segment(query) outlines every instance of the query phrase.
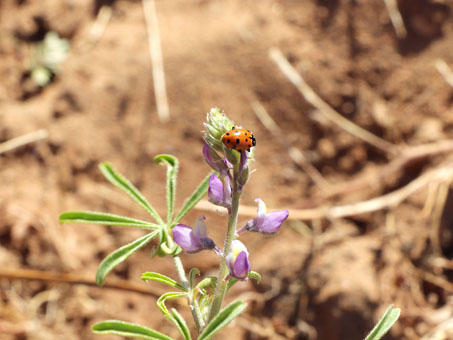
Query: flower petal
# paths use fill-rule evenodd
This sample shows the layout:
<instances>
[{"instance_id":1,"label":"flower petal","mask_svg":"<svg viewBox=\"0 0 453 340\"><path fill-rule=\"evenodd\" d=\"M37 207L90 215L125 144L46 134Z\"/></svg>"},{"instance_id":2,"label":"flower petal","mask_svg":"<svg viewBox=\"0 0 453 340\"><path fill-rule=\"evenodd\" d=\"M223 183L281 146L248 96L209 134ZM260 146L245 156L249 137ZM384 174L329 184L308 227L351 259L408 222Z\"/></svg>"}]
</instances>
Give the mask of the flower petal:
<instances>
[{"instance_id":1,"label":"flower petal","mask_svg":"<svg viewBox=\"0 0 453 340\"><path fill-rule=\"evenodd\" d=\"M243 280L247 278L250 270L250 262L249 262L247 253L245 251L241 251L243 252L240 252L238 256L237 256L233 266L233 272L230 274L236 278Z\"/></svg>"},{"instance_id":2,"label":"flower petal","mask_svg":"<svg viewBox=\"0 0 453 340\"><path fill-rule=\"evenodd\" d=\"M266 214L267 210L266 203L265 205L264 201L259 198L258 198L254 201L258 203L258 208L257 213L258 217L262 217Z\"/></svg>"},{"instance_id":3,"label":"flower petal","mask_svg":"<svg viewBox=\"0 0 453 340\"><path fill-rule=\"evenodd\" d=\"M248 273L250 270L250 264L248 258L248 252L246 247L240 240L235 240L232 242L232 246L230 254L226 258L227 265L229 269L230 275L236 278L243 280L247 278Z\"/></svg>"},{"instance_id":4,"label":"flower petal","mask_svg":"<svg viewBox=\"0 0 453 340\"><path fill-rule=\"evenodd\" d=\"M194 231L194 235L199 239L203 238L207 236L207 232L206 223L203 221L207 218L203 216L202 216L196 220Z\"/></svg>"},{"instance_id":5,"label":"flower petal","mask_svg":"<svg viewBox=\"0 0 453 340\"><path fill-rule=\"evenodd\" d=\"M222 203L223 201L224 190L222 181L214 174L211 174L211 175L209 179L208 200L212 203L217 205Z\"/></svg>"},{"instance_id":6,"label":"flower petal","mask_svg":"<svg viewBox=\"0 0 453 340\"><path fill-rule=\"evenodd\" d=\"M183 224L178 224L172 229L174 241L183 249L187 252L195 252L199 251L203 249L200 239L195 236L191 227Z\"/></svg>"},{"instance_id":7,"label":"flower petal","mask_svg":"<svg viewBox=\"0 0 453 340\"><path fill-rule=\"evenodd\" d=\"M262 233L274 233L279 229L283 222L284 221L288 218L289 214L288 210L280 210L278 211L272 212L265 215L263 219L260 222L257 227L258 231Z\"/></svg>"}]
</instances>

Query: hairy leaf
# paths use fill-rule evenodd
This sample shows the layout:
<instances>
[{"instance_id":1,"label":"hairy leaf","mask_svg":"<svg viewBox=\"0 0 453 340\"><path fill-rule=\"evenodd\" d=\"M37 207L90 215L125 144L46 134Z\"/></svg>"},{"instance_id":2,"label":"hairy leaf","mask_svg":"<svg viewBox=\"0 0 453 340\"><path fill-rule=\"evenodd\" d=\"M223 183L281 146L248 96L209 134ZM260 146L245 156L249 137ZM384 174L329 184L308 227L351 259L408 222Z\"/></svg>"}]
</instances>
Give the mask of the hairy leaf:
<instances>
[{"instance_id":1,"label":"hairy leaf","mask_svg":"<svg viewBox=\"0 0 453 340\"><path fill-rule=\"evenodd\" d=\"M173 217L174 204L175 200L176 189L177 179L177 174L179 166L179 163L176 157L170 155L162 154L155 157L154 160L156 164L164 163L167 167L167 184L166 188L167 210L167 221L169 225Z\"/></svg>"},{"instance_id":2,"label":"hairy leaf","mask_svg":"<svg viewBox=\"0 0 453 340\"><path fill-rule=\"evenodd\" d=\"M194 287L195 277L200 274L200 270L197 268L191 268L189 274L189 285L191 289Z\"/></svg>"},{"instance_id":3,"label":"hairy leaf","mask_svg":"<svg viewBox=\"0 0 453 340\"><path fill-rule=\"evenodd\" d=\"M186 201L181 209L175 218L172 223L172 225L176 225L202 198L207 192L209 187L209 178L212 172L200 183L200 184Z\"/></svg>"},{"instance_id":4,"label":"hairy leaf","mask_svg":"<svg viewBox=\"0 0 453 340\"><path fill-rule=\"evenodd\" d=\"M146 272L142 274L141 279L147 281L145 280L150 280L160 282L168 285L174 288L176 288L185 291L187 290L180 284L174 280L162 274L153 272Z\"/></svg>"},{"instance_id":5,"label":"hairy leaf","mask_svg":"<svg viewBox=\"0 0 453 340\"><path fill-rule=\"evenodd\" d=\"M140 220L122 216L107 213L87 211L67 211L69 212L62 213L59 218L61 223L82 223L95 224L108 225L125 226L136 227L146 229L157 229L159 226L155 224Z\"/></svg>"},{"instance_id":6,"label":"hairy leaf","mask_svg":"<svg viewBox=\"0 0 453 340\"><path fill-rule=\"evenodd\" d=\"M189 329L183 317L178 313L176 309L172 308L171 310L172 320L175 324L185 340L191 340L190 330Z\"/></svg>"},{"instance_id":7,"label":"hairy leaf","mask_svg":"<svg viewBox=\"0 0 453 340\"><path fill-rule=\"evenodd\" d=\"M122 321L114 320L107 320L96 324L91 328L95 333L102 334L113 334L126 337L131 337L143 339L148 340L153 340L157 339L162 340L174 340L174 339L164 334L154 330L135 324Z\"/></svg>"},{"instance_id":8,"label":"hairy leaf","mask_svg":"<svg viewBox=\"0 0 453 340\"><path fill-rule=\"evenodd\" d=\"M243 311L247 305L247 304L239 300L232 303L225 308L218 314L215 317L205 328L198 338L198 340L203 340L211 338L214 334L218 332Z\"/></svg>"},{"instance_id":9,"label":"hairy leaf","mask_svg":"<svg viewBox=\"0 0 453 340\"><path fill-rule=\"evenodd\" d=\"M107 256L101 263L98 269L96 276L96 281L98 285L102 285L108 273L116 266L127 259L131 255L138 250L147 244L160 232L156 230L116 250Z\"/></svg>"},{"instance_id":10,"label":"hairy leaf","mask_svg":"<svg viewBox=\"0 0 453 340\"><path fill-rule=\"evenodd\" d=\"M391 304L387 309L384 314L372 330L364 340L378 340L382 338L388 331L398 319L400 315L400 308L395 308Z\"/></svg>"},{"instance_id":11,"label":"hairy leaf","mask_svg":"<svg viewBox=\"0 0 453 340\"><path fill-rule=\"evenodd\" d=\"M163 294L157 301L157 305L164 315L165 316L171 319L171 316L165 304L165 301L169 299L173 299L177 298L184 297L188 294L187 293L175 292L170 292Z\"/></svg>"},{"instance_id":12,"label":"hairy leaf","mask_svg":"<svg viewBox=\"0 0 453 340\"><path fill-rule=\"evenodd\" d=\"M119 188L125 192L139 204L160 224L164 224L162 219L154 208L150 204L146 199L133 184L122 175L116 171L116 170L111 164L107 163L100 163L99 167L106 179Z\"/></svg>"}]
</instances>

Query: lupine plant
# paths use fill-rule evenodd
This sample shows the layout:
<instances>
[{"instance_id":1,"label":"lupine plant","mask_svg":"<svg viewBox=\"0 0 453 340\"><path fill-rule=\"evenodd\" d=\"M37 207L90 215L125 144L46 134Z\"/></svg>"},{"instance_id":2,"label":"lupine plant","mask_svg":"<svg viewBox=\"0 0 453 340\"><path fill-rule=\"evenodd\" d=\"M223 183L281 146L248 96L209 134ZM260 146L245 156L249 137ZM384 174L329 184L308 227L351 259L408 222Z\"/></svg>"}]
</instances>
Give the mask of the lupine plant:
<instances>
[{"instance_id":1,"label":"lupine plant","mask_svg":"<svg viewBox=\"0 0 453 340\"><path fill-rule=\"evenodd\" d=\"M254 147L242 150L236 150L222 143L222 136L236 125L216 107L207 114L204 136L203 156L211 171L185 202L178 212L174 210L178 168L178 160L170 155L159 155L154 158L155 163L165 165L167 169L166 192L167 214L164 220L133 184L108 163L100 163L100 169L106 179L126 193L149 213L152 222L106 213L87 211L69 211L60 215L60 222L65 223L85 223L118 226L134 227L148 230L147 234L109 254L100 264L96 276L97 285L102 285L109 272L137 251L155 240L152 255L161 257L168 256L172 257L178 279L174 279L155 272L144 272L141 277L144 281L154 281L168 285L175 290L164 294L158 298L157 305L164 317L174 324L184 340L190 340L194 334L198 340L210 339L237 316L246 308L246 303L239 300L234 301L222 309L224 299L226 294L235 283L252 279L260 281L260 275L252 271L247 248L238 238L245 232L254 232L268 235L275 234L290 214L287 210L268 212L263 199L257 198L257 216L238 226L238 214L241 195L252 172L250 168L253 161ZM193 228L181 222L184 216L207 194L209 202L217 206L226 208L227 214L224 243L222 250L208 235L205 216L198 217ZM168 340L173 338L155 330L133 323L115 320L108 320L94 325L93 332L101 334L113 334L144 339L155 339ZM179 255L184 251L187 255L205 251L214 251L219 257L219 271L217 277L196 278L201 272L196 268L185 269ZM366 340L376 340L383 336L398 317L399 310L390 308ZM168 309L165 301L177 298L186 298L193 318L193 327L189 328L188 323L175 308Z\"/></svg>"}]
</instances>

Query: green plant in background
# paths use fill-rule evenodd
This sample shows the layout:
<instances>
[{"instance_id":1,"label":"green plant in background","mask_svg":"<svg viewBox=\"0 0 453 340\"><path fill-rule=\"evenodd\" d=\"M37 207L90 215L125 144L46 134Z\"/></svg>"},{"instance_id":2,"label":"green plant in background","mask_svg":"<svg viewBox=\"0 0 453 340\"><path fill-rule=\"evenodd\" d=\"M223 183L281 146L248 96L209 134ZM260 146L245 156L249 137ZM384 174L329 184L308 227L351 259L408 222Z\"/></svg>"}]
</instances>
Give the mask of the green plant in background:
<instances>
[{"instance_id":1,"label":"green plant in background","mask_svg":"<svg viewBox=\"0 0 453 340\"><path fill-rule=\"evenodd\" d=\"M31 69L31 77L39 86L43 87L49 84L53 76L58 74L60 64L66 59L70 46L68 39L63 39L59 37L58 33L51 31L46 34L43 40L35 45L32 50Z\"/></svg>"},{"instance_id":2,"label":"green plant in background","mask_svg":"<svg viewBox=\"0 0 453 340\"><path fill-rule=\"evenodd\" d=\"M146 281L156 281L170 286L174 291L164 293L157 301L157 305L164 316L174 324L185 340L192 339L191 334L196 334L198 340L210 339L246 308L246 304L238 299L222 309L224 297L235 283L252 278L259 281L261 275L251 270L247 248L238 238L245 232L255 232L268 235L276 233L288 216L288 210L268 212L262 199L256 199L258 206L257 216L238 228L237 224L240 197L251 173L250 169L255 141L250 145L250 131L237 128L219 109L215 108L208 112L204 140L203 155L206 162L213 170L199 185L176 214L174 208L178 169L178 160L170 155L160 155L155 157L155 163L167 166L166 194L167 208L167 216L164 220L132 183L119 173L108 163L101 164L100 168L106 179L126 193L149 213L154 222L145 221L112 214L88 211L71 211L61 214L60 219L61 223L85 223L134 227L149 230L147 234L113 252L102 261L97 272L96 281L101 286L110 270L156 238L158 243L153 250L153 256L171 256L178 276L178 281L156 272L144 272L141 278ZM227 209L228 221L225 230L224 248L220 249L208 235L204 216L196 220L194 228L179 222L207 192L209 201L213 204ZM122 321L110 320L93 325L93 331L100 334L113 334L144 339L172 339L171 337L146 327ZM207 277L197 282L196 277L201 273L197 268L185 269L179 255L184 250L188 255L205 250L214 251L220 258L219 273L217 277ZM378 340L398 318L399 310L390 309L365 340ZM184 319L176 309L168 309L166 305L167 299L185 298L191 311L195 327L192 332ZM224 137L235 134L234 145Z\"/></svg>"},{"instance_id":3,"label":"green plant in background","mask_svg":"<svg viewBox=\"0 0 453 340\"><path fill-rule=\"evenodd\" d=\"M394 308L392 304L387 309L381 318L369 334L364 340L378 340L382 338L394 324L400 316L400 308Z\"/></svg>"}]
</instances>

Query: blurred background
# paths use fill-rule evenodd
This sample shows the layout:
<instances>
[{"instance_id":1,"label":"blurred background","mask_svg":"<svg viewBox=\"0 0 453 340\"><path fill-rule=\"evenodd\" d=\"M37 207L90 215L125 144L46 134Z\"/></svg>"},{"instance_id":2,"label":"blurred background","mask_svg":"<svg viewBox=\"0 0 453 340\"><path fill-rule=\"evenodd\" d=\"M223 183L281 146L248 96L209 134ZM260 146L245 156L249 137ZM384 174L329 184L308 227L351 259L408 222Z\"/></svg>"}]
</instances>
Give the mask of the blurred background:
<instances>
[{"instance_id":1,"label":"blurred background","mask_svg":"<svg viewBox=\"0 0 453 340\"><path fill-rule=\"evenodd\" d=\"M141 282L140 273L151 270L175 277L171 260L155 258L150 261L151 247L142 250L115 269L106 281L110 288L93 287L97 266L108 253L144 234L142 230L88 225L60 225L57 218L62 211L89 209L147 219L146 213L103 178L96 165L107 160L130 179L160 212L165 212L165 170L152 162L155 155L168 152L181 160L176 203L179 207L210 170L201 156L203 121L211 107L221 107L234 122L253 131L257 139L255 171L244 193L239 223L246 222L256 210L254 198L263 198L269 210L290 209L290 217L277 236L245 235L253 269L264 277L260 284L251 281L237 284L231 294L250 303L246 311L222 333L224 339L362 339L390 303L402 309L401 317L386 339L453 339L453 192L453 2L446 0L223 0L141 0L1 0L0 11L0 340L116 339L120 337L96 336L89 330L93 323L110 318L136 322L176 337L178 333L156 308L156 297L165 287ZM226 220L202 202L182 222L191 225L197 217L205 214L210 234L219 244L224 236ZM197 266L204 276L217 274L218 259L206 252L182 257L186 268ZM184 302L177 308L188 315Z\"/></svg>"}]
</instances>

